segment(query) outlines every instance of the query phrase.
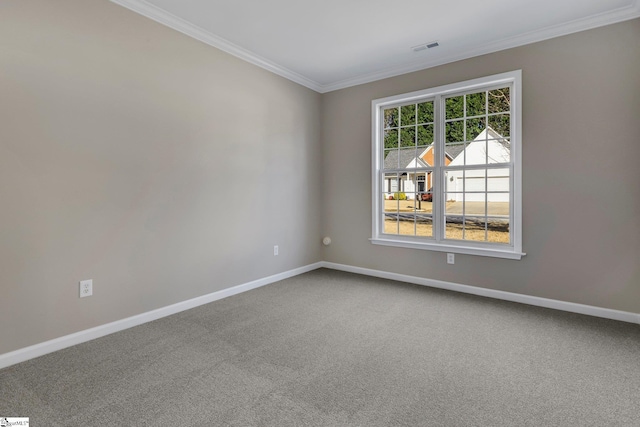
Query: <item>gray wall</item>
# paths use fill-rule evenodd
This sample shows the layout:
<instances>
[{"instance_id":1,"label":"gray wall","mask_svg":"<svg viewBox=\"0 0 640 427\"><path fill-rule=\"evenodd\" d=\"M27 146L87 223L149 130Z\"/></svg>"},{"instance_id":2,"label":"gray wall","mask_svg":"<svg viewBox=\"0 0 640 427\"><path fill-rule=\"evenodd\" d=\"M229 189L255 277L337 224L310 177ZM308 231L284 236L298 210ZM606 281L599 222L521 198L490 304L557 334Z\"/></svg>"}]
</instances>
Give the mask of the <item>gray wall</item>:
<instances>
[{"instance_id":1,"label":"gray wall","mask_svg":"<svg viewBox=\"0 0 640 427\"><path fill-rule=\"evenodd\" d=\"M153 22L105 0L5 0L0 3L0 354L322 260L635 312L640 312L640 275L637 264L640 247L640 167L640 78L640 19L335 92L320 95ZM524 248L528 255L520 261L457 255L455 266L446 265L444 253L374 246L368 242L371 228L370 103L372 99L521 68L524 82ZM79 300L77 281L94 278L94 297ZM319 243L321 235L331 235L334 243L324 250ZM280 256L272 256L273 244L280 245Z\"/></svg>"},{"instance_id":2,"label":"gray wall","mask_svg":"<svg viewBox=\"0 0 640 427\"><path fill-rule=\"evenodd\" d=\"M105 0L5 0L0 3L0 354L321 260L320 95L280 77L217 50ZM78 280L94 278L94 296L79 300ZM280 245L280 256L273 257L274 244Z\"/></svg>"},{"instance_id":3,"label":"gray wall","mask_svg":"<svg viewBox=\"0 0 640 427\"><path fill-rule=\"evenodd\" d=\"M411 275L639 313L640 305L640 19L571 35L326 94L323 99L323 132L325 204L324 208L325 234L332 236L333 244L324 251L326 261ZM375 246L368 242L371 232L371 132L370 101L374 99L516 69L523 69L523 248L529 254L520 261L457 255L455 265L447 265L445 253Z\"/></svg>"}]
</instances>

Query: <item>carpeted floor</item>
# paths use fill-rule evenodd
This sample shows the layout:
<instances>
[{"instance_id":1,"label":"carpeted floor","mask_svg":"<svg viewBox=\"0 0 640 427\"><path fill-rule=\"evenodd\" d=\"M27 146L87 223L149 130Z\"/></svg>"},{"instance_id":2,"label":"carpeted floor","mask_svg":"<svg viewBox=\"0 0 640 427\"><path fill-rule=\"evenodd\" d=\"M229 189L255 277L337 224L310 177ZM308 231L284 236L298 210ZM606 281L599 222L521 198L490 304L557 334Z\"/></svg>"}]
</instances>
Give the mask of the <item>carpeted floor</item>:
<instances>
[{"instance_id":1,"label":"carpeted floor","mask_svg":"<svg viewBox=\"0 0 640 427\"><path fill-rule=\"evenodd\" d=\"M156 426L640 426L640 326L345 273L321 269L0 370L0 416L29 417L33 426L98 426L121 425Z\"/></svg>"}]
</instances>

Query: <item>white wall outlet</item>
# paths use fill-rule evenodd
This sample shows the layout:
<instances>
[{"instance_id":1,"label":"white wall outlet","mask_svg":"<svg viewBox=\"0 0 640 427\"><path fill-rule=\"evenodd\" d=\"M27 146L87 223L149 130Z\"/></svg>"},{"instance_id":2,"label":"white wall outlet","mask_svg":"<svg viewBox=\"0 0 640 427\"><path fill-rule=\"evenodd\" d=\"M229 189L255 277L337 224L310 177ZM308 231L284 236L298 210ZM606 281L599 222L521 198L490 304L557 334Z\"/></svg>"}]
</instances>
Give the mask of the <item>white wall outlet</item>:
<instances>
[{"instance_id":1,"label":"white wall outlet","mask_svg":"<svg viewBox=\"0 0 640 427\"><path fill-rule=\"evenodd\" d=\"M278 245L275 245L274 248L274 256L277 256L279 253L279 249Z\"/></svg>"},{"instance_id":2,"label":"white wall outlet","mask_svg":"<svg viewBox=\"0 0 640 427\"><path fill-rule=\"evenodd\" d=\"M447 263L450 264L455 264L455 254L451 253L447 253Z\"/></svg>"},{"instance_id":3,"label":"white wall outlet","mask_svg":"<svg viewBox=\"0 0 640 427\"><path fill-rule=\"evenodd\" d=\"M93 284L92 279L87 279L89 280L83 280L79 282L79 296L80 298L87 297L92 295L92 288Z\"/></svg>"}]
</instances>

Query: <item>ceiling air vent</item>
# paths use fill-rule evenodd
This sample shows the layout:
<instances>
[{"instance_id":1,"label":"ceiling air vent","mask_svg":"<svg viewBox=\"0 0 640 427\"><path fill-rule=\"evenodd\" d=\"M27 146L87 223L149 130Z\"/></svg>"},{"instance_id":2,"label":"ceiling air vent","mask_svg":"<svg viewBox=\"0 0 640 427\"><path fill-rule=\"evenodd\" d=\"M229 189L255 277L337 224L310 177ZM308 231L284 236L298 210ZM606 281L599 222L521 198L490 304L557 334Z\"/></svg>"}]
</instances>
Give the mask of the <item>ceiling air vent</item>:
<instances>
[{"instance_id":1,"label":"ceiling air vent","mask_svg":"<svg viewBox=\"0 0 640 427\"><path fill-rule=\"evenodd\" d=\"M418 52L429 49L434 48L439 46L439 43L436 41L432 41L434 42L431 42L415 46L411 48L414 52Z\"/></svg>"}]
</instances>

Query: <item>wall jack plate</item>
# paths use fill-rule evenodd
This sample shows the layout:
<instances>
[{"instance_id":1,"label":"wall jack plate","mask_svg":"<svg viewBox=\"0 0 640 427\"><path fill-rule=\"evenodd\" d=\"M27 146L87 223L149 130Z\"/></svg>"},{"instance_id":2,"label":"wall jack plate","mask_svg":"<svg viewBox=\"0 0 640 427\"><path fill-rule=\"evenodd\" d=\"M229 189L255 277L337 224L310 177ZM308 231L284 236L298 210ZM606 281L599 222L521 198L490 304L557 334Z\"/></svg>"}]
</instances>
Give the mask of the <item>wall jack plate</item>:
<instances>
[{"instance_id":1,"label":"wall jack plate","mask_svg":"<svg viewBox=\"0 0 640 427\"><path fill-rule=\"evenodd\" d=\"M79 297L81 298L85 297L92 296L92 285L93 287L92 279L87 279L89 280L83 280L79 282Z\"/></svg>"}]
</instances>

